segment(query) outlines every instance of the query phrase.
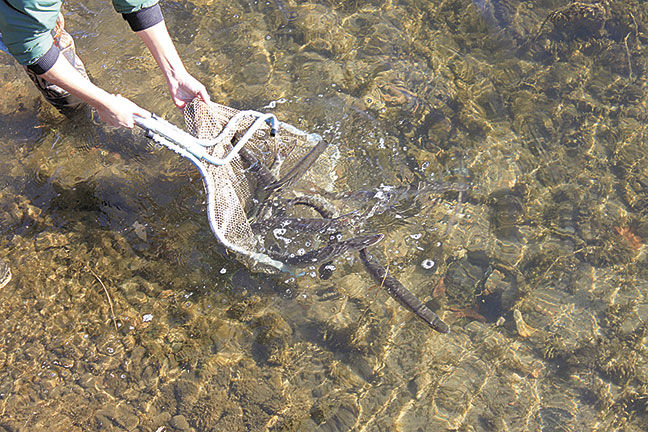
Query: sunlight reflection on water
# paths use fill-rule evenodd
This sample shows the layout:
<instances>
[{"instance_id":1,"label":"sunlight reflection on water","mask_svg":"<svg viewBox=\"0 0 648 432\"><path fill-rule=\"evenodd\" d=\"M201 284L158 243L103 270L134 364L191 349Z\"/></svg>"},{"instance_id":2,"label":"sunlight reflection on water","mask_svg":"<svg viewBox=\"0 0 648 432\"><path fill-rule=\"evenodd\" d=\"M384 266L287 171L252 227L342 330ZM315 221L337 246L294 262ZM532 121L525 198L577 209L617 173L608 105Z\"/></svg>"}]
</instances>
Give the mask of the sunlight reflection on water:
<instances>
[{"instance_id":1,"label":"sunlight reflection on water","mask_svg":"<svg viewBox=\"0 0 648 432\"><path fill-rule=\"evenodd\" d=\"M518 1L315 3L286 1L215 3L200 0L163 4L167 23L188 69L207 85L213 100L233 106L274 112L281 120L326 136L338 146L337 164L313 170L312 184L334 192L368 191L368 201L339 200L340 212L371 204L376 194L423 180L471 182L458 209L456 191L420 196L377 210L362 229L386 235L372 250L397 278L452 325L448 336L432 332L372 283L352 253L336 260L330 280L319 279L316 266L305 268L303 277L254 275L216 244L205 219L202 184L192 165L171 152L152 147L139 131L110 130L87 118L66 120L46 106L10 58L0 59L2 82L0 169L0 258L10 265L14 278L0 293L0 368L0 428L39 430L287 430L614 430L646 430L646 284L644 240L648 235L645 213L646 158L644 144L644 5L610 2L539 4ZM165 80L139 42L108 2L66 2L66 20L93 80L108 90L122 94L180 126L183 118L169 99ZM569 30L578 24L593 31L575 37Z\"/></svg>"}]
</instances>

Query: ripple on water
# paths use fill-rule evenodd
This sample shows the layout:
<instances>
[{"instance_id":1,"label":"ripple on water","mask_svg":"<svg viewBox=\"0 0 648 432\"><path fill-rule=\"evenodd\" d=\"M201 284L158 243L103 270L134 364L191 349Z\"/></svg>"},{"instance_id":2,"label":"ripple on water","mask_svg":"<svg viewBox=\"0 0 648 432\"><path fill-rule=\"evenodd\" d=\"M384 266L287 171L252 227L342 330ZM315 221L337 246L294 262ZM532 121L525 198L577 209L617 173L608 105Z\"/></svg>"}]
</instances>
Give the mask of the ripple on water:
<instances>
[{"instance_id":1,"label":"ripple on water","mask_svg":"<svg viewBox=\"0 0 648 432\"><path fill-rule=\"evenodd\" d=\"M646 429L645 324L647 275L643 242L647 238L643 99L646 64L640 36L646 24L643 5L625 2L570 2L555 10L513 0L468 6L453 2L402 3L350 2L335 7L312 3L223 4L216 7L200 0L165 8L169 28L191 73L207 85L213 99L239 108L270 109L283 121L326 135L336 144L309 176L310 186L337 193L460 178L469 171L470 188L463 190L461 211L456 214L457 190L409 200L377 210L358 230L382 232L387 237L372 249L398 278L453 327L449 335L434 334L375 285L351 254L335 261L331 278L305 277L255 275L217 247L204 217L203 188L190 164L170 152L150 148L138 131L110 131L84 119L66 120L47 107L8 58L0 64L3 86L0 107L0 222L2 253L14 276L1 291L0 395L4 428L38 430L356 430L537 430ZM165 80L129 33L115 32L124 22L106 6L83 5L66 2L66 18L94 82L133 98L137 103L181 125L181 115L168 100ZM341 200L341 215L361 204Z\"/></svg>"}]
</instances>

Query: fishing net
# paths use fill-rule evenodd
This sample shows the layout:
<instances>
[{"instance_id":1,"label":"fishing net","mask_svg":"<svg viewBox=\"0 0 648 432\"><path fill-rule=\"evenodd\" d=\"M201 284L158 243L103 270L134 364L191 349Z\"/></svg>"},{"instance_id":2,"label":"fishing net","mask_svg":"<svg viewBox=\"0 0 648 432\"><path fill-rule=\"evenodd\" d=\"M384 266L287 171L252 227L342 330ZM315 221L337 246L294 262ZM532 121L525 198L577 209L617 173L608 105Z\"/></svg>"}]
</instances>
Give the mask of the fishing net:
<instances>
[{"instance_id":1,"label":"fishing net","mask_svg":"<svg viewBox=\"0 0 648 432\"><path fill-rule=\"evenodd\" d=\"M150 118L135 117L135 122L147 131L149 137L192 161L201 173L206 189L208 219L212 230L219 241L249 267L258 271L291 271L291 267L310 266L316 263L320 264L320 277L328 277L327 266L337 257L349 251L360 251L361 260L376 283L384 287L392 297L409 309L436 331L447 333L450 329L439 317L409 291L367 252L366 248L383 239L383 234L365 234L343 240L338 236L340 228L354 224L354 212L341 216L333 209L327 208L325 199L319 200L313 195L297 195L292 187L305 176L314 163L318 160L318 171L332 172L331 165L319 163L329 144L318 135L304 132L288 124L280 122L273 115L250 111L241 111L215 103L206 103L196 98L185 109L185 122L187 133L154 115ZM266 243L268 230L278 226L282 229L289 225L310 234L328 234L327 246L316 248L311 240L305 243L311 249L300 248L296 254L274 250ZM320 218L282 218L285 208L274 217L276 200L287 207L296 204L314 208ZM271 222L282 219L279 226Z\"/></svg>"},{"instance_id":2,"label":"fishing net","mask_svg":"<svg viewBox=\"0 0 648 432\"><path fill-rule=\"evenodd\" d=\"M198 160L193 160L202 173L208 196L208 215L211 228L220 242L257 270L285 269L284 264L268 255L259 234L252 229L251 218L271 191L290 184L306 171L327 145L319 135L304 132L288 124L281 122L259 121L260 113L252 111L240 111L233 108L215 103L206 103L196 98L184 109L185 125L188 132L200 140L214 145L204 147L208 154L215 158L222 158L232 153L230 162L219 165Z\"/></svg>"}]
</instances>

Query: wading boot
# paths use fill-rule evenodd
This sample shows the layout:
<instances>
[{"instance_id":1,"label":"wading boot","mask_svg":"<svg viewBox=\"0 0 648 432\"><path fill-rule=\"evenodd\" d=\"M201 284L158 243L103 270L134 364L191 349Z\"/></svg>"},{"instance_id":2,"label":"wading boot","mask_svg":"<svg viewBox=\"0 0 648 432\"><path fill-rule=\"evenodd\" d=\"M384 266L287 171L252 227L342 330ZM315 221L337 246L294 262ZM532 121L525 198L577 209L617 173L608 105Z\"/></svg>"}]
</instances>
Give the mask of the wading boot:
<instances>
[{"instance_id":1,"label":"wading boot","mask_svg":"<svg viewBox=\"0 0 648 432\"><path fill-rule=\"evenodd\" d=\"M58 86L45 80L42 76L38 75L26 68L27 74L47 101L63 114L70 117L80 109L88 105L85 102ZM56 25L52 32L54 43L59 49L61 54L85 79L89 79L84 66L82 62L75 52L75 45L71 35L64 30L64 19L62 14L59 14Z\"/></svg>"}]
</instances>

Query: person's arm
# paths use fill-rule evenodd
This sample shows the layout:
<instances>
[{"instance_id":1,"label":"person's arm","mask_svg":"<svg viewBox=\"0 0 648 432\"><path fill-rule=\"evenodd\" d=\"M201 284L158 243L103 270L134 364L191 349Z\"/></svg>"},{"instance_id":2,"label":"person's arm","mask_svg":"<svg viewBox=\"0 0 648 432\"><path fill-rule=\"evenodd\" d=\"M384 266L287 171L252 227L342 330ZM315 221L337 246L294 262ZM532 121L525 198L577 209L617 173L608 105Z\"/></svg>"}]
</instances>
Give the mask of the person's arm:
<instances>
[{"instance_id":1,"label":"person's arm","mask_svg":"<svg viewBox=\"0 0 648 432\"><path fill-rule=\"evenodd\" d=\"M197 80L187 72L180 58L170 37L164 21L162 21L150 27L136 32L143 41L155 59L166 78L171 96L177 107L182 109L186 104L196 97L200 97L205 102L209 102L210 98L205 87Z\"/></svg>"},{"instance_id":2,"label":"person's arm","mask_svg":"<svg viewBox=\"0 0 648 432\"><path fill-rule=\"evenodd\" d=\"M112 0L116 11L121 13L131 28L142 39L166 77L172 99L176 105L181 109L195 97L200 97L204 102L209 102L209 96L204 86L187 72L168 33L158 0Z\"/></svg>"},{"instance_id":3,"label":"person's arm","mask_svg":"<svg viewBox=\"0 0 648 432\"><path fill-rule=\"evenodd\" d=\"M150 117L150 113L120 95L111 94L93 84L79 73L63 56L58 56L54 64L46 71L42 75L46 80L63 88L92 106L96 109L101 119L108 124L115 127L122 126L130 128L134 127L133 115L138 115L142 117Z\"/></svg>"},{"instance_id":4,"label":"person's arm","mask_svg":"<svg viewBox=\"0 0 648 432\"><path fill-rule=\"evenodd\" d=\"M78 72L63 56L59 55L59 49L53 42L51 30L55 27L59 13L60 3L56 1L4 2L0 0L0 27L5 45L18 62L34 73L68 91L96 108L102 120L113 126L133 127L133 114L148 117L149 113L123 97L111 94L94 85Z\"/></svg>"}]
</instances>

